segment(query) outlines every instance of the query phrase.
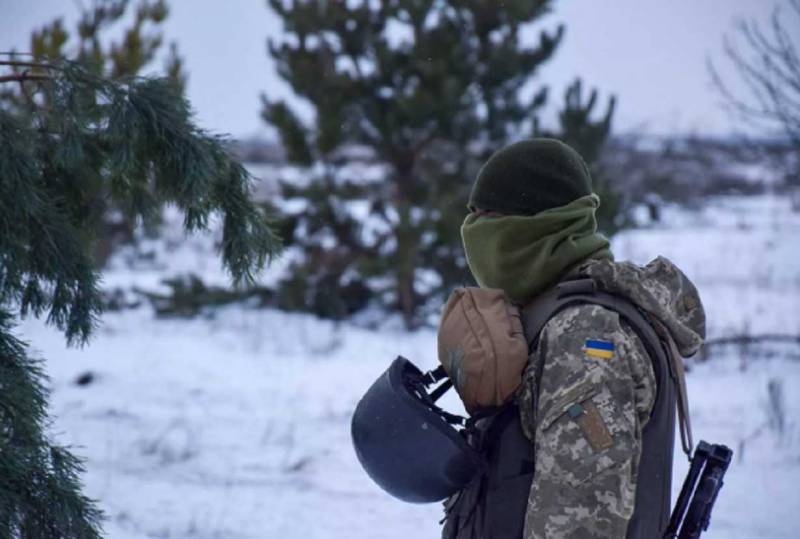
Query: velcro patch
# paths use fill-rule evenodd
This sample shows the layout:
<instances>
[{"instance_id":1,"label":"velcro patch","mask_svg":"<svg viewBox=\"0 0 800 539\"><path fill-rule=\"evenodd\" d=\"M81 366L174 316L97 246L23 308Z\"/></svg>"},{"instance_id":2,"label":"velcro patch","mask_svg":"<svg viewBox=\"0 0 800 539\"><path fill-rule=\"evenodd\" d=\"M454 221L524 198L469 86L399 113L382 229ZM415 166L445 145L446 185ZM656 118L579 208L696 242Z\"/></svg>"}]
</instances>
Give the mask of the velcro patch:
<instances>
[{"instance_id":1,"label":"velcro patch","mask_svg":"<svg viewBox=\"0 0 800 539\"><path fill-rule=\"evenodd\" d=\"M604 359L609 359L613 358L615 349L614 343L609 341L587 339L582 349L585 354L590 357Z\"/></svg>"},{"instance_id":2,"label":"velcro patch","mask_svg":"<svg viewBox=\"0 0 800 539\"><path fill-rule=\"evenodd\" d=\"M595 451L599 451L610 448L613 444L613 439L599 411L593 402L588 402L584 407L584 412L576 419L585 437L591 446Z\"/></svg>"}]
</instances>

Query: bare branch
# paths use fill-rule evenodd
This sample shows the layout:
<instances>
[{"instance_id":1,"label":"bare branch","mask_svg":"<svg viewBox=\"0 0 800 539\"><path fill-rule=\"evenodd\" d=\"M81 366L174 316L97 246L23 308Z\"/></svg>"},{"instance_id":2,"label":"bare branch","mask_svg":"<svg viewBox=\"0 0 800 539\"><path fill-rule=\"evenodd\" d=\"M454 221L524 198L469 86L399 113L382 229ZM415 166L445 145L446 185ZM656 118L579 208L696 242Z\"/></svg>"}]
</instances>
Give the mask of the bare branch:
<instances>
[{"instance_id":1,"label":"bare branch","mask_svg":"<svg viewBox=\"0 0 800 539\"><path fill-rule=\"evenodd\" d=\"M0 76L0 83L12 82L41 81L50 80L53 78L49 75L44 74L26 73L19 74Z\"/></svg>"},{"instance_id":2,"label":"bare branch","mask_svg":"<svg viewBox=\"0 0 800 539\"><path fill-rule=\"evenodd\" d=\"M724 55L739 74L739 80L747 89L742 93L734 92L722 78L715 64L709 59L707 66L714 86L724 100L725 106L743 120L765 127L777 128L789 139L800 145L800 57L793 33L789 31L786 15L780 8L775 8L765 29L754 21L740 21L736 27L736 34L743 49L739 50L736 43L726 36L723 42ZM800 0L790 0L790 15L800 16Z\"/></svg>"},{"instance_id":3,"label":"bare branch","mask_svg":"<svg viewBox=\"0 0 800 539\"><path fill-rule=\"evenodd\" d=\"M766 342L781 343L795 343L800 344L800 335L780 334L764 334L762 335L738 335L707 340L703 345L706 347L735 344L749 344Z\"/></svg>"},{"instance_id":4,"label":"bare branch","mask_svg":"<svg viewBox=\"0 0 800 539\"><path fill-rule=\"evenodd\" d=\"M38 62L21 61L13 60L0 60L0 66L6 66L23 68L36 69L59 69L59 67L53 64Z\"/></svg>"}]
</instances>

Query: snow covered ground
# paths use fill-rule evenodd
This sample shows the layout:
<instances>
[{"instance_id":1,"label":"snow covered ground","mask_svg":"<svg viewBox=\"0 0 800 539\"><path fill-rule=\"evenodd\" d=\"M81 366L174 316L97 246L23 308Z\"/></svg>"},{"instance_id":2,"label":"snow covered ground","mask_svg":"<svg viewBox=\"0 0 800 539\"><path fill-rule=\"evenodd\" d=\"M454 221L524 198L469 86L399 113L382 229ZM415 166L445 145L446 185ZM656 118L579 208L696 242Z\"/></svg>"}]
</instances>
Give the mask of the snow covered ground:
<instances>
[{"instance_id":1,"label":"snow covered ground","mask_svg":"<svg viewBox=\"0 0 800 539\"><path fill-rule=\"evenodd\" d=\"M398 329L373 330L238 304L192 320L156 319L148 307L107 314L91 345L83 349L66 349L60 335L34 319L20 324L19 332L45 358L52 381L55 436L87 458L86 488L107 513L106 531L111 538L422 538L438 536L439 505L410 505L394 500L374 486L359 467L350 444L349 417L361 393L398 353L425 367L435 364L435 333L431 329L408 333ZM720 349L710 362L694 365L688 377L695 437L730 445L737 454L714 514L708 538L793 538L800 527L800 354L796 347L772 347L773 358L737 346ZM778 197L717 199L700 212L667 211L665 226L622 233L614 242L618 258L644 262L662 253L680 265L697 282L707 308L711 338L740 333L800 333L800 216ZM218 265L210 258L209 238L186 241L174 236L166 243L154 242L155 261L133 269L119 257L105 277L107 287L158 286L158 280L177 270L220 276ZM676 452L675 488L681 483L686 466ZM87 370L97 375L87 387L73 381ZM768 384L783 394L770 406ZM782 437L776 427L782 414L785 424Z\"/></svg>"}]
</instances>

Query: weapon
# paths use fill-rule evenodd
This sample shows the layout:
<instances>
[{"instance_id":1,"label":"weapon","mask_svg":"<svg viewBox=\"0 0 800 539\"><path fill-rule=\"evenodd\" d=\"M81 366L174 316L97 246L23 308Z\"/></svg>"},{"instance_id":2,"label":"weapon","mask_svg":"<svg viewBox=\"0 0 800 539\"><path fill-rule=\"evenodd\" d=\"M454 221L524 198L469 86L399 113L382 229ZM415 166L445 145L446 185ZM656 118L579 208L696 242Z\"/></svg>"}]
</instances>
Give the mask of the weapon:
<instances>
[{"instance_id":1,"label":"weapon","mask_svg":"<svg viewBox=\"0 0 800 539\"><path fill-rule=\"evenodd\" d=\"M723 483L723 477L731 461L732 452L727 446L716 444L710 444L704 441L700 441L691 460L691 464L674 509L668 526L664 534L664 539L694 539L699 538L701 533L709 527L711 512Z\"/></svg>"}]
</instances>

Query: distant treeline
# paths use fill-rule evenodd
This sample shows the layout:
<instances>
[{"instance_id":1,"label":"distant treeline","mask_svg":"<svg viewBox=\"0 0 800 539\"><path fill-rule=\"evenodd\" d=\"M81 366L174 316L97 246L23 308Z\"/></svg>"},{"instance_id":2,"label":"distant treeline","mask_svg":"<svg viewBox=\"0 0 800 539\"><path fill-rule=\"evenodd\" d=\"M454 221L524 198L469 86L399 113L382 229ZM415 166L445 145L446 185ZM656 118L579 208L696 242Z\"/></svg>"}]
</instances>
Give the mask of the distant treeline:
<instances>
[{"instance_id":1,"label":"distant treeline","mask_svg":"<svg viewBox=\"0 0 800 539\"><path fill-rule=\"evenodd\" d=\"M800 187L800 165L797 161L796 151L788 142L696 136L661 136L631 134L622 136L612 136L601 154L600 161L607 174L614 178L615 190L624 193L633 204L658 201L694 204L701 198L720 194L747 195L760 194L771 188L781 192ZM232 142L232 151L243 161L254 166L281 167L287 165L286 155L279 142L272 140L251 138ZM350 148L342 158L365 164L378 163L364 148ZM260 186L259 191L269 192L269 186Z\"/></svg>"}]
</instances>

